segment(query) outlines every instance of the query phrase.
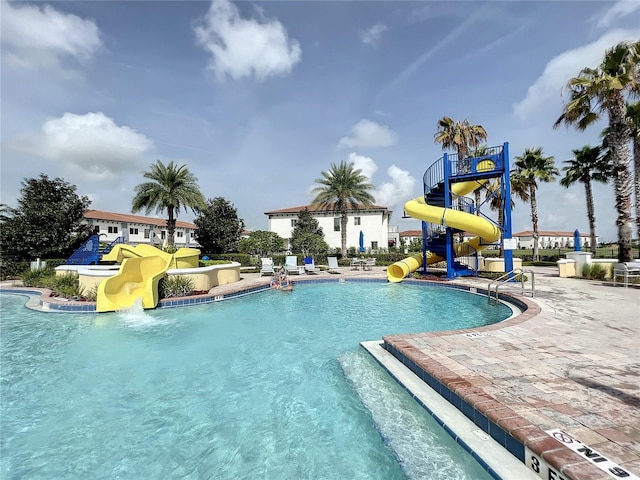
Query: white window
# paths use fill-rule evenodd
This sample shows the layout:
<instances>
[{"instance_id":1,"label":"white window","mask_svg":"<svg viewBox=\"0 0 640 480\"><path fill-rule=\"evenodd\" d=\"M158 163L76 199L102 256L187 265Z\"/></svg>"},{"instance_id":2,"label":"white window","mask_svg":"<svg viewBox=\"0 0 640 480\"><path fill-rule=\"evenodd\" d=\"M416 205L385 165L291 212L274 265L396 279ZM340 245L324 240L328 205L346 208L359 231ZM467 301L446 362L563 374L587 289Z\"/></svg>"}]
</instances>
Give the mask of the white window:
<instances>
[{"instance_id":1,"label":"white window","mask_svg":"<svg viewBox=\"0 0 640 480\"><path fill-rule=\"evenodd\" d=\"M181 238L181 236L182 238L184 233L182 231L178 231L177 233L176 231L176 236Z\"/></svg>"},{"instance_id":2,"label":"white window","mask_svg":"<svg viewBox=\"0 0 640 480\"><path fill-rule=\"evenodd\" d=\"M354 217L354 225L358 226L361 225L361 217Z\"/></svg>"},{"instance_id":3,"label":"white window","mask_svg":"<svg viewBox=\"0 0 640 480\"><path fill-rule=\"evenodd\" d=\"M150 230L148 229L144 229L144 237L145 239L149 239L150 237Z\"/></svg>"},{"instance_id":4,"label":"white window","mask_svg":"<svg viewBox=\"0 0 640 480\"><path fill-rule=\"evenodd\" d=\"M296 226L298 219L291 219L291 226L292 228Z\"/></svg>"},{"instance_id":5,"label":"white window","mask_svg":"<svg viewBox=\"0 0 640 480\"><path fill-rule=\"evenodd\" d=\"M139 231L139 229L137 228L131 228L130 226L129 230L129 234L132 235L138 235Z\"/></svg>"},{"instance_id":6,"label":"white window","mask_svg":"<svg viewBox=\"0 0 640 480\"><path fill-rule=\"evenodd\" d=\"M109 226L108 229L108 233L118 233L118 227L116 226Z\"/></svg>"},{"instance_id":7,"label":"white window","mask_svg":"<svg viewBox=\"0 0 640 480\"><path fill-rule=\"evenodd\" d=\"M162 230L161 233L161 238L162 240L166 239L166 231Z\"/></svg>"},{"instance_id":8,"label":"white window","mask_svg":"<svg viewBox=\"0 0 640 480\"><path fill-rule=\"evenodd\" d=\"M341 231L340 226L340 220L342 220L338 217L334 218L334 231L339 232L337 231Z\"/></svg>"}]
</instances>

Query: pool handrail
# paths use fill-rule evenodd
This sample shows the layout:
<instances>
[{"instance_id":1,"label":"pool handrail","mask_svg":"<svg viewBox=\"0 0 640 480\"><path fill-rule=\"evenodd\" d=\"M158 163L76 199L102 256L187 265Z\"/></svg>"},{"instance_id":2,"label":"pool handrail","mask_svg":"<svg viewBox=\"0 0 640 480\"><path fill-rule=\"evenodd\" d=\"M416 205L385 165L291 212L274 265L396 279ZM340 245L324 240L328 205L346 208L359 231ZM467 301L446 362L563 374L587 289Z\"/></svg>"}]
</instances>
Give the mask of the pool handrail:
<instances>
[{"instance_id":1,"label":"pool handrail","mask_svg":"<svg viewBox=\"0 0 640 480\"><path fill-rule=\"evenodd\" d=\"M495 286L495 295L494 304L497 304L499 297L499 293L498 291L500 287L505 285L509 282L514 282L518 281L520 285L517 289L522 295L525 295L524 273L531 275L531 294L532 298L535 297L535 273L531 270L524 270L520 268L516 268L489 282L487 289L488 302L492 303L492 287ZM519 275L519 281L513 278Z\"/></svg>"}]
</instances>

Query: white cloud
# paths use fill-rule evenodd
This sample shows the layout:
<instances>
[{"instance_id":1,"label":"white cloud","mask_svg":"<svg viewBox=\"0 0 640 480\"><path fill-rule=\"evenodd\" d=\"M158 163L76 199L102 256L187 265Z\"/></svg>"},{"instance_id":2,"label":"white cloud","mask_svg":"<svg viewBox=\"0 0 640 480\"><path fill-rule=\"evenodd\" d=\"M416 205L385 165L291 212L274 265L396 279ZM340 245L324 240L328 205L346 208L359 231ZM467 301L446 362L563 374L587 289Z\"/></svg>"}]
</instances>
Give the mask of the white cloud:
<instances>
[{"instance_id":1,"label":"white cloud","mask_svg":"<svg viewBox=\"0 0 640 480\"><path fill-rule=\"evenodd\" d=\"M552 105L556 108L563 89L569 79L578 75L581 70L586 67L595 67L601 63L604 56L605 51L622 41L636 40L640 35L640 30L615 30L605 34L595 41L587 45L571 50L566 51L551 59L546 65L542 74L528 89L527 96L522 100L514 105L514 113L519 119L524 120L547 105Z\"/></svg>"},{"instance_id":2,"label":"white cloud","mask_svg":"<svg viewBox=\"0 0 640 480\"><path fill-rule=\"evenodd\" d=\"M356 124L352 128L351 132L353 136L341 138L337 147L350 147L348 148L359 147L365 148L374 147L387 147L395 144L397 140L397 136L389 127L380 125L372 121L366 119L362 119Z\"/></svg>"},{"instance_id":3,"label":"white cloud","mask_svg":"<svg viewBox=\"0 0 640 480\"><path fill-rule=\"evenodd\" d=\"M387 173L391 180L390 182L386 182L377 187L373 195L377 204L388 207L392 210L403 209L405 203L413 191L416 181L408 172L399 168L395 164L387 169ZM378 168L375 162L371 158L352 152L348 155L347 162L353 164L356 169L360 169L370 182Z\"/></svg>"},{"instance_id":4,"label":"white cloud","mask_svg":"<svg viewBox=\"0 0 640 480\"><path fill-rule=\"evenodd\" d=\"M374 161L369 157L359 155L355 152L351 152L348 156L347 163L352 163L356 169L360 169L365 176L370 180L378 168Z\"/></svg>"},{"instance_id":5,"label":"white cloud","mask_svg":"<svg viewBox=\"0 0 640 480\"><path fill-rule=\"evenodd\" d=\"M1 43L8 49L3 55L10 64L25 67L44 67L57 66L59 58L67 56L82 60L89 60L102 45L99 29L93 20L83 19L75 15L63 13L46 4L41 8L35 5L23 5L6 2L2 2L1 10L2 16L2 28L0 32Z\"/></svg>"},{"instance_id":6,"label":"white cloud","mask_svg":"<svg viewBox=\"0 0 640 480\"><path fill-rule=\"evenodd\" d=\"M392 210L400 210L404 208L404 204L409 198L417 180L411 176L408 171L403 170L394 165L388 168L387 173L391 178L391 182L387 182L380 185L377 190L375 195L377 203L381 205L386 206Z\"/></svg>"},{"instance_id":7,"label":"white cloud","mask_svg":"<svg viewBox=\"0 0 640 480\"><path fill-rule=\"evenodd\" d=\"M258 9L259 19L241 19L237 6L226 0L213 0L210 9L199 24L194 26L197 44L212 55L208 68L213 71L218 80L223 80L228 74L233 80L255 75L257 79L262 80L269 76L288 73L301 58L301 49L297 40L290 40L284 27L278 20L266 20Z\"/></svg>"},{"instance_id":8,"label":"white cloud","mask_svg":"<svg viewBox=\"0 0 640 480\"><path fill-rule=\"evenodd\" d=\"M138 170L137 161L141 155L153 148L153 144L151 140L127 126L119 126L110 118L100 112L78 115L66 112L62 117L49 120L42 125L42 132L31 138L24 139L18 147L25 151L39 156L84 174L91 180L110 180L116 178L123 171Z\"/></svg>"},{"instance_id":9,"label":"white cloud","mask_svg":"<svg viewBox=\"0 0 640 480\"><path fill-rule=\"evenodd\" d=\"M378 23L377 24L364 31L359 31L359 36L362 42L368 45L375 47L379 44L382 34L389 29L385 24Z\"/></svg>"},{"instance_id":10,"label":"white cloud","mask_svg":"<svg viewBox=\"0 0 640 480\"><path fill-rule=\"evenodd\" d=\"M598 28L607 28L615 25L615 24L619 19L630 18L629 16L638 10L640 10L640 2L636 1L630 1L622 0L624 1L619 1L614 4L602 15L594 16L591 20L595 22ZM640 21L640 17L636 14L636 21Z\"/></svg>"}]
</instances>

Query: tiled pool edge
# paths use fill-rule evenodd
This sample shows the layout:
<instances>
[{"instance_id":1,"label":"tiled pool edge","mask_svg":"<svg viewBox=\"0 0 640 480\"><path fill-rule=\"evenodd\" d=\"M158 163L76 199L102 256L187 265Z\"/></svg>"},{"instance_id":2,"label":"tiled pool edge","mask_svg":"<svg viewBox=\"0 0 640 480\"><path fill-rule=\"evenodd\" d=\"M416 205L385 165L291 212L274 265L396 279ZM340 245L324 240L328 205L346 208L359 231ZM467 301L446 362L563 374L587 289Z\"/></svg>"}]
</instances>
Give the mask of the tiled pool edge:
<instances>
[{"instance_id":1,"label":"tiled pool edge","mask_svg":"<svg viewBox=\"0 0 640 480\"><path fill-rule=\"evenodd\" d=\"M584 480L612 478L605 473L534 425L484 391L481 387L472 384L434 358L429 356L405 340L409 335L385 335L381 346L431 388L461 412L476 425L527 466L531 466L526 457L527 449L562 475L550 474L549 478L560 480ZM509 294L500 294L500 298L510 303L516 304L522 311L520 315L496 324L471 329L424 333L419 335L440 337L500 329L526 321L531 320L541 312L539 305L525 298ZM456 285L449 286L465 290L471 290L468 286ZM486 294L486 290L472 289L476 293Z\"/></svg>"}]
</instances>

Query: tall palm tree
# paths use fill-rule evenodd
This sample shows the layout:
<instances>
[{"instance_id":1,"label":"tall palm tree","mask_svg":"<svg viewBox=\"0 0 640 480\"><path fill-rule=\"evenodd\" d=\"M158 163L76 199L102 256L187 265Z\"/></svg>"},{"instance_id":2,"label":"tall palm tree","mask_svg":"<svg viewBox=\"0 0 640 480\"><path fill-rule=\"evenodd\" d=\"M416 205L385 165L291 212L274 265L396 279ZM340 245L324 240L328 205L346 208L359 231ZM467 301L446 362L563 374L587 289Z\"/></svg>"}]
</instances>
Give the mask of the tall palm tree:
<instances>
[{"instance_id":1,"label":"tall palm tree","mask_svg":"<svg viewBox=\"0 0 640 480\"><path fill-rule=\"evenodd\" d=\"M176 216L182 208L191 209L194 213L206 207L206 201L197 184L197 179L188 169L185 164L178 167L172 160L167 166L158 159L143 176L151 181L135 186L135 194L132 204L132 214L144 210L147 215L154 209L158 214L167 211L168 216L167 223L167 241L169 246L173 247L176 222Z\"/></svg>"},{"instance_id":2,"label":"tall palm tree","mask_svg":"<svg viewBox=\"0 0 640 480\"><path fill-rule=\"evenodd\" d=\"M468 156L470 149L478 147L481 143L487 139L487 134L484 128L480 125L471 125L467 119L461 121L453 121L450 117L444 116L437 123L438 130L434 136L434 142L442 145L442 150L455 149L460 160Z\"/></svg>"},{"instance_id":3,"label":"tall palm tree","mask_svg":"<svg viewBox=\"0 0 640 480\"><path fill-rule=\"evenodd\" d=\"M640 41L634 42L622 42L605 52L604 59L597 68L583 68L577 76L568 81L567 86L570 93L569 101L565 104L562 114L554 124L554 129L561 124L572 125L582 131L598 120L605 111L608 115L609 129L608 141L612 162L617 215L618 237L618 262L632 261L631 240L632 236L631 211L632 177L629 168L630 158L629 141L631 133L626 117L625 97L640 93Z\"/></svg>"},{"instance_id":4,"label":"tall palm tree","mask_svg":"<svg viewBox=\"0 0 640 480\"><path fill-rule=\"evenodd\" d=\"M586 145L580 149L572 150L574 158L563 162L567 165L561 169L566 173L560 181L561 186L568 187L578 182L583 183L585 188L590 235L590 250L595 256L596 252L596 241L595 218L593 196L591 182L595 181L603 183L607 183L611 175L611 170L610 165L602 155L602 146L593 147Z\"/></svg>"},{"instance_id":5,"label":"tall palm tree","mask_svg":"<svg viewBox=\"0 0 640 480\"><path fill-rule=\"evenodd\" d=\"M498 213L497 222L500 228L501 234L501 240L503 235L504 227L503 191L500 179L492 179L486 185L485 199L489 198L489 208ZM524 183L521 177L510 173L511 210L515 207L515 203L513 197L519 198L522 202L527 203L529 200L529 191L528 184ZM502 241L500 245L499 257L504 257L504 246Z\"/></svg>"},{"instance_id":6,"label":"tall palm tree","mask_svg":"<svg viewBox=\"0 0 640 480\"><path fill-rule=\"evenodd\" d=\"M338 165L332 163L329 170L321 173L322 178L314 180L318 185L311 191L316 195L312 203L324 210L340 214L341 222L341 243L343 256L347 251L347 223L349 210L358 210L362 207L371 207L374 203L374 197L368 192L374 188L367 180L360 169L356 169L353 164L343 161Z\"/></svg>"},{"instance_id":7,"label":"tall palm tree","mask_svg":"<svg viewBox=\"0 0 640 480\"><path fill-rule=\"evenodd\" d=\"M484 128L480 125L471 125L467 119L460 121L453 121L450 117L444 116L437 122L437 131L434 135L434 142L441 145L443 150L452 149L456 150L458 157L458 163L469 155L470 149L478 147L482 141L486 141L487 134ZM463 231L460 235L460 241L465 240Z\"/></svg>"},{"instance_id":8,"label":"tall palm tree","mask_svg":"<svg viewBox=\"0 0 640 480\"><path fill-rule=\"evenodd\" d=\"M488 154L488 147L485 145L481 145L471 150L471 156L475 158L476 157L481 157ZM478 217L481 213L479 208L481 201L481 196L482 188L476 188L473 193L474 193L474 203L476 211L475 212Z\"/></svg>"},{"instance_id":9,"label":"tall palm tree","mask_svg":"<svg viewBox=\"0 0 640 480\"><path fill-rule=\"evenodd\" d=\"M527 148L523 155L515 157L514 169L510 173L511 176L515 176L517 182L520 182L528 187L529 201L531 208L531 214L534 244L533 255L534 260L539 260L538 247L538 215L537 208L536 191L538 187L538 181L545 182L552 182L559 173L555 165L553 156L547 157L543 156L542 148Z\"/></svg>"},{"instance_id":10,"label":"tall palm tree","mask_svg":"<svg viewBox=\"0 0 640 480\"><path fill-rule=\"evenodd\" d=\"M634 102L636 103L627 104L626 115L630 127L633 145L634 182L635 186L635 212L637 232L638 237L640 240L640 102Z\"/></svg>"}]
</instances>

